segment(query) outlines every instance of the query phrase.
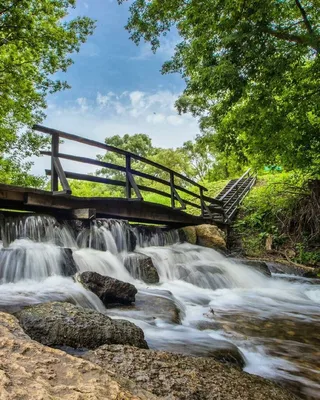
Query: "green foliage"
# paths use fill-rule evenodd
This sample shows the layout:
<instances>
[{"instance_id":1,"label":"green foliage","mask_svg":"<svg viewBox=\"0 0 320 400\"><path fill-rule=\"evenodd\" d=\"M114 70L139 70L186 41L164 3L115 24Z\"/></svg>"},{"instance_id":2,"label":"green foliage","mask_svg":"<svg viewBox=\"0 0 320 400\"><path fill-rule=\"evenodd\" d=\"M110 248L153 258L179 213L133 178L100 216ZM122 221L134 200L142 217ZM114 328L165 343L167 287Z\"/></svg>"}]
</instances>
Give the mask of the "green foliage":
<instances>
[{"instance_id":1,"label":"green foliage","mask_svg":"<svg viewBox=\"0 0 320 400\"><path fill-rule=\"evenodd\" d=\"M291 248L296 254L296 262L306 262L308 257L310 257L310 262L313 255L308 255L308 248L319 241L319 229L313 229L313 224L319 228L318 219L319 215L316 211L314 217L310 212L308 207L307 224L304 224L305 208L305 201L308 200L307 204L310 205L310 196L313 196L313 192L305 189L309 182L310 177L299 172L284 172L282 173L261 175L256 185L245 199L241 207L238 219L234 225L235 229L240 235L246 252L251 255L261 255L265 250L265 245L267 237L271 235L273 240L273 248L277 250L284 248ZM312 207L317 207L314 203L312 200Z\"/></svg>"},{"instance_id":2,"label":"green foliage","mask_svg":"<svg viewBox=\"0 0 320 400\"><path fill-rule=\"evenodd\" d=\"M60 71L65 72L72 63L71 54L78 51L80 46L93 31L94 22L86 17L80 17L70 20L66 19L70 8L75 7L75 0L2 0L0 7L0 85L1 89L0 106L0 159L1 177L20 168L29 167L17 161L16 153L20 151L20 155L22 159L28 156L28 152L38 150L41 139L24 128L31 128L33 124L40 122L44 116L43 110L46 106L45 96L49 93L53 93L68 87L67 83L56 78L54 74ZM10 161L12 168L6 169ZM11 157L7 158L8 153L15 156ZM4 178L15 180L15 177Z\"/></svg>"},{"instance_id":3,"label":"green foliage","mask_svg":"<svg viewBox=\"0 0 320 400\"><path fill-rule=\"evenodd\" d=\"M318 0L287 0L255 1L193 0L189 1L173 0L134 0L130 8L131 13L127 26L133 41L137 44L142 40L149 42L154 52L159 48L161 38L175 25L182 40L176 47L174 57L163 65L162 73L179 72L186 80L186 89L176 104L180 112L190 112L200 117L202 129L213 142L217 150L228 158L235 153L243 162L259 167L263 164L277 164L289 168L304 168L319 163L320 143L319 126L320 97L319 85L320 67L319 53L320 45L320 4ZM120 4L126 0L118 0Z\"/></svg>"},{"instance_id":4,"label":"green foliage","mask_svg":"<svg viewBox=\"0 0 320 400\"><path fill-rule=\"evenodd\" d=\"M320 266L320 250L318 251L308 251L308 244L306 243L297 243L296 246L296 254L295 261L301 264L305 264L315 266Z\"/></svg>"}]
</instances>

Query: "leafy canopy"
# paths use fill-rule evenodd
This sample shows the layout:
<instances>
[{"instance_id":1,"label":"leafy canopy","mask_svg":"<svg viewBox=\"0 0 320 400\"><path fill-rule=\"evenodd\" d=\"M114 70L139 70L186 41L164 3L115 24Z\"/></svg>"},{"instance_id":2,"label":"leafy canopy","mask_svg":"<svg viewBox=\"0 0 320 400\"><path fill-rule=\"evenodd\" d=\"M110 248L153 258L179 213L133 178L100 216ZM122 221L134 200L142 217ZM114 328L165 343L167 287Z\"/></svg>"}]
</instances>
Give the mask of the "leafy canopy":
<instances>
[{"instance_id":1,"label":"leafy canopy","mask_svg":"<svg viewBox=\"0 0 320 400\"><path fill-rule=\"evenodd\" d=\"M29 132L24 134L21 139L20 133L34 124L40 122L44 117L43 111L46 106L46 95L69 87L67 83L58 79L55 74L60 71L65 72L72 63L71 54L78 51L81 45L93 31L95 22L86 17L79 17L72 19L67 18L70 8L75 7L76 0L2 0L0 6L0 160L0 167L10 163L13 169L20 165L25 157L39 149L42 140ZM14 158L4 158L7 152L15 153Z\"/></svg>"},{"instance_id":2,"label":"leafy canopy","mask_svg":"<svg viewBox=\"0 0 320 400\"><path fill-rule=\"evenodd\" d=\"M201 128L215 143L216 148L221 152L237 153L241 159L249 159L252 164L279 163L288 167L305 167L319 161L320 145L320 120L319 116L320 98L320 63L319 59L320 41L320 0L272 0L268 1L244 0L135 0L130 8L131 15L126 27L131 34L131 39L137 44L142 40L150 42L154 52L160 45L161 38L175 26L181 38L172 59L163 65L162 73L179 72L186 80L186 88L176 105L180 112L190 112L201 117ZM117 0L120 4L127 0Z\"/></svg>"}]
</instances>

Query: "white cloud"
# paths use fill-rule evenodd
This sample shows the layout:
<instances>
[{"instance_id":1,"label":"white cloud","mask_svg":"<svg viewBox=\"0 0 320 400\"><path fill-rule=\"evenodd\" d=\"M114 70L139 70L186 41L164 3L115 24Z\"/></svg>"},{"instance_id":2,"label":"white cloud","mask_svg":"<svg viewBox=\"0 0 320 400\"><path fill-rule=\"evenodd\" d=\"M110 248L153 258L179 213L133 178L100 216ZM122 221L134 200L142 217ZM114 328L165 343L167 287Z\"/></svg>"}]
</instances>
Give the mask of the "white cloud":
<instances>
[{"instance_id":1,"label":"white cloud","mask_svg":"<svg viewBox=\"0 0 320 400\"><path fill-rule=\"evenodd\" d=\"M168 91L148 92L133 91L129 92L115 93L109 92L105 93L99 92L90 100L86 97L80 97L71 104L61 105L50 102L47 111L47 119L42 123L44 125L64 131L103 142L105 138L117 134L122 135L127 134L144 133L151 136L154 146L168 148L181 146L185 141L194 139L199 132L197 120L189 115L179 115L173 112L174 103L179 94ZM72 142L66 140L61 147L62 152L93 158L99 153L99 149ZM94 172L96 166L89 170L87 165L65 161L62 162L65 169L84 173ZM44 168L49 168L50 160L47 158L35 159L34 173L43 174Z\"/></svg>"},{"instance_id":2,"label":"white cloud","mask_svg":"<svg viewBox=\"0 0 320 400\"><path fill-rule=\"evenodd\" d=\"M139 49L140 50L138 55L130 58L132 60L136 60L138 61L143 60L143 61L155 56L157 56L163 60L167 60L171 58L174 54L176 45L182 40L178 35L178 34L174 34L170 37L166 37L161 40L160 46L154 54L152 50L150 43L144 43L140 44Z\"/></svg>"},{"instance_id":3,"label":"white cloud","mask_svg":"<svg viewBox=\"0 0 320 400\"><path fill-rule=\"evenodd\" d=\"M167 119L170 124L175 126L179 126L179 125L183 124L184 121L183 120L181 117L182 116L174 115L170 115Z\"/></svg>"},{"instance_id":4,"label":"white cloud","mask_svg":"<svg viewBox=\"0 0 320 400\"><path fill-rule=\"evenodd\" d=\"M110 103L112 99L115 95L113 92L108 92L107 95L102 95L99 91L97 94L96 100L96 104L97 102L98 106L102 107L102 108L106 106Z\"/></svg>"},{"instance_id":5,"label":"white cloud","mask_svg":"<svg viewBox=\"0 0 320 400\"><path fill-rule=\"evenodd\" d=\"M163 123L161 122L165 121L166 117L164 114L159 114L153 113L155 114L151 114L146 117L146 121L152 123L156 124L159 123Z\"/></svg>"},{"instance_id":6,"label":"white cloud","mask_svg":"<svg viewBox=\"0 0 320 400\"><path fill-rule=\"evenodd\" d=\"M131 101L132 107L141 106L139 107L144 106L144 103L143 99L145 95L145 93L140 91L134 91L129 94L129 96Z\"/></svg>"},{"instance_id":7,"label":"white cloud","mask_svg":"<svg viewBox=\"0 0 320 400\"><path fill-rule=\"evenodd\" d=\"M85 97L81 97L76 99L76 102L80 107L81 112L83 112L87 111L89 107L88 106L88 101Z\"/></svg>"}]
</instances>

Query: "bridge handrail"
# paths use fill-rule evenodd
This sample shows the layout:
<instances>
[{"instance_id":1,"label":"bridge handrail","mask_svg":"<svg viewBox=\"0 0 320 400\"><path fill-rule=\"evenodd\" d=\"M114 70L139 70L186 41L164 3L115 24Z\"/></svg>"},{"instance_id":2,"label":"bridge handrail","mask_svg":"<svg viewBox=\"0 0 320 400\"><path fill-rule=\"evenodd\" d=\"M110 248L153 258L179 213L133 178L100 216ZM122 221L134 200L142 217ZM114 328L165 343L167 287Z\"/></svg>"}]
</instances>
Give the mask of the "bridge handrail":
<instances>
[{"instance_id":1,"label":"bridge handrail","mask_svg":"<svg viewBox=\"0 0 320 400\"><path fill-rule=\"evenodd\" d=\"M58 180L59 178L63 188L63 194L71 194L71 190L67 178L97 182L126 187L126 195L127 199L131 199L131 191L133 188L138 200L143 200L140 190L159 194L165 197L171 198L171 207L174 209L185 209L187 205L200 209L203 216L212 216L211 212L205 202L208 201L218 206L212 211L222 214L224 214L222 201L205 196L203 192L208 189L189 178L164 166L146 158L130 152L92 140L58 130L38 125L34 125L33 129L46 134L50 134L52 138L51 145L51 151L42 151L41 154L51 156L51 170L46 170L46 174L51 176L51 187L53 194L61 194L58 190ZM66 139L99 148L125 156L126 165L122 166L98 160L61 153L59 151L59 142L60 138ZM126 181L122 181L82 174L64 171L60 162L60 158L104 167L126 173ZM131 168L131 159L145 163L170 174L170 179L169 181ZM134 179L135 175L153 181L155 181L170 187L170 194L154 188L137 184ZM194 186L199 188L200 193L198 194L182 186L175 183L174 178L176 177ZM200 200L200 205L181 198L177 190L188 194ZM181 207L177 208L175 205L176 201L180 203Z\"/></svg>"},{"instance_id":2,"label":"bridge handrail","mask_svg":"<svg viewBox=\"0 0 320 400\"><path fill-rule=\"evenodd\" d=\"M208 189L189 178L183 175L160 164L146 158L119 148L112 146L93 140L68 133L58 130L46 127L39 125L34 125L33 129L40 132L52 135L57 135L62 138L74 141L96 147L126 156L130 156L132 158L150 165L165 171L169 173L173 173L174 175L190 183L193 185L203 189L205 191L209 190Z\"/></svg>"}]
</instances>

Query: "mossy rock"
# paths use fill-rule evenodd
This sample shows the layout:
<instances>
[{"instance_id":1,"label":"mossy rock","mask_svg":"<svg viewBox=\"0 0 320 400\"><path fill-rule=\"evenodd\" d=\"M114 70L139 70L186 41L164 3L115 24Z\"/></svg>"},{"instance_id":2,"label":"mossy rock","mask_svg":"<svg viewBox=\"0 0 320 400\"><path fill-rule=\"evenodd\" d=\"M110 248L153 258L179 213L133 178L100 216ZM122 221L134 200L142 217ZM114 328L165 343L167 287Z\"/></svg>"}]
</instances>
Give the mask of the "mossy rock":
<instances>
[{"instance_id":1,"label":"mossy rock","mask_svg":"<svg viewBox=\"0 0 320 400\"><path fill-rule=\"evenodd\" d=\"M210 248L214 249L216 248L226 250L226 237L225 233L216 226L215 225L203 224L204 225L199 225L195 227L197 238L197 244L201 246Z\"/></svg>"},{"instance_id":2,"label":"mossy rock","mask_svg":"<svg viewBox=\"0 0 320 400\"><path fill-rule=\"evenodd\" d=\"M181 228L181 232L182 234L183 240L191 244L196 245L197 243L197 237L196 228L193 226L189 226Z\"/></svg>"}]
</instances>

